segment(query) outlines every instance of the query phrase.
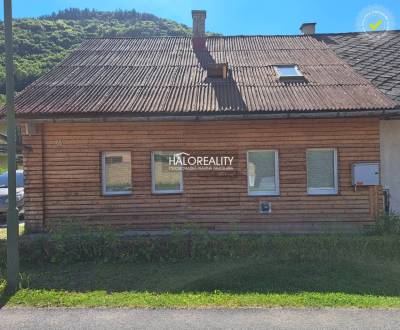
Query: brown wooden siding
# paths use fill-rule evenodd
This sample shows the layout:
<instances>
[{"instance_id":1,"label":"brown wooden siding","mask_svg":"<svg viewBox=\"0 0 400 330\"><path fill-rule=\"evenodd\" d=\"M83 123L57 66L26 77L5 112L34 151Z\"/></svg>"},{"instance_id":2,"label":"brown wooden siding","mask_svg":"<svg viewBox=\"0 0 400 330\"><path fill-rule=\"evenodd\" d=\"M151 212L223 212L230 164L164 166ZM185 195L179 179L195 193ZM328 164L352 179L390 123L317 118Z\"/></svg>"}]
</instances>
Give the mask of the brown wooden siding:
<instances>
[{"instance_id":1,"label":"brown wooden siding","mask_svg":"<svg viewBox=\"0 0 400 330\"><path fill-rule=\"evenodd\" d=\"M23 137L25 144L32 146L32 151L25 153L26 189L26 221L28 230L37 231L68 221L90 224L103 224L145 229L165 228L171 225L192 222L215 230L236 229L250 230L257 229L292 231L308 231L324 229L344 229L372 223L380 207L380 188L359 187L356 192L351 185L351 166L353 162L379 161L379 120L374 118L341 119L246 120L238 121L170 122L68 123L42 123L36 135ZM238 171L233 175L217 175L212 173L184 172L184 194L164 195L154 195L151 191L151 151L184 151L193 154L206 151L211 153L234 154L238 156ZM339 193L333 196L307 196L306 157L306 148L331 147L338 149L338 165ZM280 196L247 196L246 150L272 149L279 150ZM128 196L102 196L100 152L119 151L131 151L133 194ZM259 201L272 201L272 214L259 214Z\"/></svg>"}]
</instances>

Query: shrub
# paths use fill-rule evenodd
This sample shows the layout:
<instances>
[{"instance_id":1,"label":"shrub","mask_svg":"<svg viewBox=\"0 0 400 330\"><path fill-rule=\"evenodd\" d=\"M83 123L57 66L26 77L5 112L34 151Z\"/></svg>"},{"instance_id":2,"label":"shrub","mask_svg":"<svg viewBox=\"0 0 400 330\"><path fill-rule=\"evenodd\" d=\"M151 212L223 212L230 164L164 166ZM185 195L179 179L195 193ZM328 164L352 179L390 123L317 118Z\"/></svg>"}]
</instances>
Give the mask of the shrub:
<instances>
[{"instance_id":1,"label":"shrub","mask_svg":"<svg viewBox=\"0 0 400 330\"><path fill-rule=\"evenodd\" d=\"M99 228L95 227L70 226L55 231L52 236L50 242L45 241L41 243L48 243L46 251L51 262L65 262L65 263L77 261L97 260L101 259L106 262L110 260L116 253L117 238L114 232L103 227Z\"/></svg>"},{"instance_id":2,"label":"shrub","mask_svg":"<svg viewBox=\"0 0 400 330\"><path fill-rule=\"evenodd\" d=\"M380 215L377 220L376 224L374 228L374 233L379 234L377 235L392 234L400 234L400 215L392 213L387 213Z\"/></svg>"},{"instance_id":3,"label":"shrub","mask_svg":"<svg viewBox=\"0 0 400 330\"><path fill-rule=\"evenodd\" d=\"M171 262L188 259L193 260L217 260L227 258L252 258L265 257L280 260L329 260L351 256L386 258L400 258L400 235L383 236L341 235L279 236L263 235L241 235L233 233L228 235L211 235L206 231L191 226L183 230L173 229L171 235L154 237L155 236L126 237L108 229L100 228L71 227L58 230L49 235L34 239L25 238L20 241L20 252L21 262L32 264L48 263L67 264L77 262L130 262L137 263L166 261ZM0 244L0 258L5 264L5 250L1 251Z\"/></svg>"},{"instance_id":4,"label":"shrub","mask_svg":"<svg viewBox=\"0 0 400 330\"><path fill-rule=\"evenodd\" d=\"M31 282L31 278L29 274L23 273L19 273L19 289L29 289L30 287Z\"/></svg>"}]
</instances>

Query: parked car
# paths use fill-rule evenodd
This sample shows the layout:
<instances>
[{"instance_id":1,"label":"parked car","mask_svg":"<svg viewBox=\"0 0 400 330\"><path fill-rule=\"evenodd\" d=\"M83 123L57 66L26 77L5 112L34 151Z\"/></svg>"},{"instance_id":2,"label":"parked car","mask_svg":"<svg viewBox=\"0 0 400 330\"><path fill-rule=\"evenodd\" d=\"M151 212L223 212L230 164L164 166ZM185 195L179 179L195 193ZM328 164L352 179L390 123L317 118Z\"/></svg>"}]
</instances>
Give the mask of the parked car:
<instances>
[{"instance_id":1,"label":"parked car","mask_svg":"<svg viewBox=\"0 0 400 330\"><path fill-rule=\"evenodd\" d=\"M24 213L24 174L23 170L16 170L16 191L17 207L17 211L19 218L22 218ZM0 175L0 217L4 219L6 218L8 206L8 171Z\"/></svg>"}]
</instances>

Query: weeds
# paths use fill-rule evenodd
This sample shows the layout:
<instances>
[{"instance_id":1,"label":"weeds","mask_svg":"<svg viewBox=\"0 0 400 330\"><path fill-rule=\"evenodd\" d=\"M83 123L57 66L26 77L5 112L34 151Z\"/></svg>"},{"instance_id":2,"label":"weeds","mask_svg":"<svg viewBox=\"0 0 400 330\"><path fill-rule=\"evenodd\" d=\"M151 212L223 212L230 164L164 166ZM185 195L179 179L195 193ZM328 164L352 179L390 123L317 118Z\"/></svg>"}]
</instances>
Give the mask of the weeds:
<instances>
[{"instance_id":1,"label":"weeds","mask_svg":"<svg viewBox=\"0 0 400 330\"><path fill-rule=\"evenodd\" d=\"M33 264L53 263L58 264L68 264L76 262L128 262L139 263L161 261L176 262L182 260L220 260L230 258L244 258L270 257L282 260L292 260L329 259L351 255L400 258L400 235L392 235L399 234L400 222L398 216L386 215L380 218L372 235L320 235L298 236L244 235L233 233L226 235L211 235L206 231L191 225L182 229L174 228L169 236L155 236L126 237L108 228L73 226L64 227L54 231L50 235L32 239L26 238L20 240L20 255L22 263ZM0 242L0 271L6 267L6 253L5 242Z\"/></svg>"},{"instance_id":2,"label":"weeds","mask_svg":"<svg viewBox=\"0 0 400 330\"><path fill-rule=\"evenodd\" d=\"M387 213L380 215L377 220L374 230L374 233L380 235L389 234L393 234L397 235L400 234L400 215L393 213Z\"/></svg>"},{"instance_id":3,"label":"weeds","mask_svg":"<svg viewBox=\"0 0 400 330\"><path fill-rule=\"evenodd\" d=\"M21 240L20 247L21 262L31 264L41 264L45 263L66 264L91 261L107 263L114 262L127 262L140 263L165 261L172 262L183 260L217 260L237 258L248 258L269 257L281 260L292 260L303 261L319 259L323 260L352 255L357 256L370 256L394 258L400 258L400 235L383 236L367 236L357 235L353 236L339 235L282 236L260 235L211 235L206 231L196 228L180 230L174 229L170 235L166 236L125 237L109 229L103 229L75 227L60 229L49 236L31 240ZM0 245L0 267L5 258Z\"/></svg>"},{"instance_id":4,"label":"weeds","mask_svg":"<svg viewBox=\"0 0 400 330\"><path fill-rule=\"evenodd\" d=\"M19 273L19 289L29 289L31 286L31 278L29 274L25 273Z\"/></svg>"}]
</instances>

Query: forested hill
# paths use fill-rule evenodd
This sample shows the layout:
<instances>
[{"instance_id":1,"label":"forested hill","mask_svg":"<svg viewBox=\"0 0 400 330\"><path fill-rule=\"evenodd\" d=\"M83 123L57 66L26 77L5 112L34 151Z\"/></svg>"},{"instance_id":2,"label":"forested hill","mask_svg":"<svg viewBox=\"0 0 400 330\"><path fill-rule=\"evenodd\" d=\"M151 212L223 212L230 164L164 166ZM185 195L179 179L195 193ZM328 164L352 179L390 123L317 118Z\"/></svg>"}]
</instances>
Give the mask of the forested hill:
<instances>
[{"instance_id":1,"label":"forested hill","mask_svg":"<svg viewBox=\"0 0 400 330\"><path fill-rule=\"evenodd\" d=\"M60 61L84 39L94 37L134 37L157 36L191 36L191 29L185 25L179 24L173 21L160 18L151 14L139 13L134 10L128 11L103 12L92 10L69 9L35 19L18 19L14 21L15 71L16 91L21 90ZM0 73L0 102L4 101L5 88L4 47L4 26L1 21L0 30L0 60L1 64Z\"/></svg>"}]
</instances>

